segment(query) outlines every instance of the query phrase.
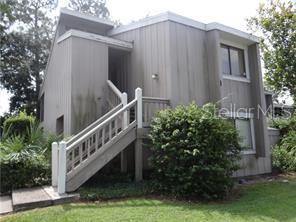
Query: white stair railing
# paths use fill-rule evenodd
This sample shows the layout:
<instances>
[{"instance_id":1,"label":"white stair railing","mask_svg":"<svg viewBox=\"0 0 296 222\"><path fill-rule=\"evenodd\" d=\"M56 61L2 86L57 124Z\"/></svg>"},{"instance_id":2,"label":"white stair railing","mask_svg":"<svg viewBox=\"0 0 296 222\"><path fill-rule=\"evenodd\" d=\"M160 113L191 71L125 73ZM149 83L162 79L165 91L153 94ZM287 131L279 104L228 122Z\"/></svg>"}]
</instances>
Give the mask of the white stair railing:
<instances>
[{"instance_id":1,"label":"white stair railing","mask_svg":"<svg viewBox=\"0 0 296 222\"><path fill-rule=\"evenodd\" d=\"M67 147L73 143L83 135L85 134L98 125L102 122L121 108L127 104L127 95L124 91L122 94L110 80L107 80L107 89L108 87L107 94L107 101L109 105L110 108L108 112L104 115L91 124L81 131L69 139L66 143ZM112 101L112 106L110 102L110 101Z\"/></svg>"},{"instance_id":2,"label":"white stair railing","mask_svg":"<svg viewBox=\"0 0 296 222\"><path fill-rule=\"evenodd\" d=\"M66 192L66 182L72 178L86 166L99 156L103 154L110 147L127 132L139 124L137 116L137 109L141 109L139 104L142 104L141 89L137 88L136 91L136 98L128 104L124 105L118 110L110 115L98 124L95 124L87 130L86 130L73 140L67 143L63 141L58 144L53 142L52 146L53 150L52 156L54 157L52 161L58 161L52 163L53 167L53 172L52 185L58 187L58 193L62 194ZM127 100L126 96L123 96L123 104ZM136 114L135 116L131 114Z\"/></svg>"},{"instance_id":3,"label":"white stair railing","mask_svg":"<svg viewBox=\"0 0 296 222\"><path fill-rule=\"evenodd\" d=\"M164 109L170 108L170 100L164 98L148 97L143 97L143 127L149 127L152 119L156 112L157 112Z\"/></svg>"},{"instance_id":4,"label":"white stair railing","mask_svg":"<svg viewBox=\"0 0 296 222\"><path fill-rule=\"evenodd\" d=\"M117 106L117 105L123 103L121 104L126 105L127 101L127 95L124 91L124 93L121 93L119 89L109 80L107 80L107 100L109 107L113 108Z\"/></svg>"},{"instance_id":5,"label":"white stair railing","mask_svg":"<svg viewBox=\"0 0 296 222\"><path fill-rule=\"evenodd\" d=\"M106 114L106 117L92 125L88 129L81 132L74 139L67 142L53 143L52 146L52 185L58 187L58 193L62 194L66 192L66 183L79 173L82 169L100 156L105 154L107 150L128 132L136 127L141 128L150 122L152 115L157 111L169 107L169 100L160 98L142 97L142 90L138 87L135 91L135 99L128 103L126 95L123 94L120 101L121 107ZM112 85L108 84L112 90ZM119 96L119 92L116 92L117 96Z\"/></svg>"},{"instance_id":6,"label":"white stair railing","mask_svg":"<svg viewBox=\"0 0 296 222\"><path fill-rule=\"evenodd\" d=\"M130 110L135 109L137 104L137 100L135 99L105 120L100 124L83 136L73 144L66 148L66 170L67 180L71 179L76 174L86 165L96 158L99 155L103 153L112 145L112 141L117 138L129 129L136 126L136 119L130 121ZM125 112L127 112L127 126L125 127L122 125Z\"/></svg>"}]
</instances>

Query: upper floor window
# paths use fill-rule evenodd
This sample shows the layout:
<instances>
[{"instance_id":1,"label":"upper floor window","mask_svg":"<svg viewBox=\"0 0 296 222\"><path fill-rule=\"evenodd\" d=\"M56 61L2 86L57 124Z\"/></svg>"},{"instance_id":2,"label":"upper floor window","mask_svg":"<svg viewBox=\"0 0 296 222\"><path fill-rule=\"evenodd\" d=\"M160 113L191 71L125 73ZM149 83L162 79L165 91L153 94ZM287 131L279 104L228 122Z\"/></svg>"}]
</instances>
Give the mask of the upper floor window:
<instances>
[{"instance_id":1,"label":"upper floor window","mask_svg":"<svg viewBox=\"0 0 296 222\"><path fill-rule=\"evenodd\" d=\"M230 46L222 44L221 46L222 64L222 68L223 74L227 75L231 75L237 77L246 77L245 59L244 56L244 50Z\"/></svg>"}]
</instances>

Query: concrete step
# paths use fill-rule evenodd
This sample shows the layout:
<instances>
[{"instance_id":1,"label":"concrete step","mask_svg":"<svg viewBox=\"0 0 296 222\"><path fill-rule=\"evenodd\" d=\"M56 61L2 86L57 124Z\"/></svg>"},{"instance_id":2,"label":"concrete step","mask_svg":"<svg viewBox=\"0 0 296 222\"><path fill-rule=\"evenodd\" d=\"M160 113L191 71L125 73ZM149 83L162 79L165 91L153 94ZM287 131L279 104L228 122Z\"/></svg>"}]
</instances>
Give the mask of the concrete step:
<instances>
[{"instance_id":1,"label":"concrete step","mask_svg":"<svg viewBox=\"0 0 296 222\"><path fill-rule=\"evenodd\" d=\"M74 201L79 199L79 194L67 194L59 195L54 187L37 187L35 188L30 188L15 190L12 193L12 201L13 209L14 211L18 211L32 209L42 207L44 207L56 204L60 204Z\"/></svg>"},{"instance_id":2,"label":"concrete step","mask_svg":"<svg viewBox=\"0 0 296 222\"><path fill-rule=\"evenodd\" d=\"M12 202L11 196L0 196L0 215L6 214L11 212L13 211Z\"/></svg>"},{"instance_id":3,"label":"concrete step","mask_svg":"<svg viewBox=\"0 0 296 222\"><path fill-rule=\"evenodd\" d=\"M31 209L35 208L48 206L52 205L52 201L50 197L44 190L42 187L37 187L35 188L29 188L23 189L13 190L12 195L12 199L13 207L14 211L17 211Z\"/></svg>"},{"instance_id":4,"label":"concrete step","mask_svg":"<svg viewBox=\"0 0 296 222\"><path fill-rule=\"evenodd\" d=\"M81 196L77 193L72 193L58 194L57 190L58 189L51 186L46 186L48 187L43 187L44 191L50 196L52 201L54 205L78 201L80 197Z\"/></svg>"}]
</instances>

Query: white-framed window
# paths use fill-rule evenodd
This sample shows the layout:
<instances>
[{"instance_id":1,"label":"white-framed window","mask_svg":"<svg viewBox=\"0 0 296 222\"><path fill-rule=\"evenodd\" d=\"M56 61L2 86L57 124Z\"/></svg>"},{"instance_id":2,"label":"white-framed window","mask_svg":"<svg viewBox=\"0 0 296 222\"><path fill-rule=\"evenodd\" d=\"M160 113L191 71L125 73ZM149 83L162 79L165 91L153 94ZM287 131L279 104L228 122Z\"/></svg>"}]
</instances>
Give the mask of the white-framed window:
<instances>
[{"instance_id":1,"label":"white-framed window","mask_svg":"<svg viewBox=\"0 0 296 222\"><path fill-rule=\"evenodd\" d=\"M253 119L253 115L251 114L240 113L235 115L229 114L227 114L228 119L233 125L237 130L239 135L240 141L240 145L242 148L242 153L245 154L255 154L256 152L255 141L254 126Z\"/></svg>"},{"instance_id":2,"label":"white-framed window","mask_svg":"<svg viewBox=\"0 0 296 222\"><path fill-rule=\"evenodd\" d=\"M222 75L224 79L236 80L237 81L250 82L249 74L248 61L248 50L247 46L228 41L224 40L222 40L220 46L221 61Z\"/></svg>"},{"instance_id":3,"label":"white-framed window","mask_svg":"<svg viewBox=\"0 0 296 222\"><path fill-rule=\"evenodd\" d=\"M246 77L245 61L244 54L244 50L242 49L227 45L221 43L222 66L222 69L223 75L230 75L238 77Z\"/></svg>"}]
</instances>

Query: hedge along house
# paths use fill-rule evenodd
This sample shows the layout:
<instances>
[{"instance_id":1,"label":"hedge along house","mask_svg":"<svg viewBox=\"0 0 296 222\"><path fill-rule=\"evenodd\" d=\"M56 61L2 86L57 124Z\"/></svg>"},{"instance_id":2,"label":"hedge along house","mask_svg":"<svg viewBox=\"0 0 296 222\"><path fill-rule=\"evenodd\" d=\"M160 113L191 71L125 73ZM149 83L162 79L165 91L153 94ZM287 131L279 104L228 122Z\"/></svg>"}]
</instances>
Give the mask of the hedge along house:
<instances>
[{"instance_id":1,"label":"hedge along house","mask_svg":"<svg viewBox=\"0 0 296 222\"><path fill-rule=\"evenodd\" d=\"M134 167L137 181L142 179L142 170L149 167L147 160L150 151L142 146L142 141L149 126L149 122L156 111L168 107L174 107L180 104L188 104L194 101L199 105L218 101L226 116L230 117L243 139L241 143L244 148L242 153L241 168L233 176L244 176L262 174L271 172L270 145L266 119L262 112L257 113L258 106L265 110L265 103L257 37L235 29L216 23L205 24L168 12L141 20L125 26L115 27L111 22L62 8L60 15L56 33L52 48L40 97L42 106L41 118L46 129L69 136L74 135L69 141L53 145L53 185L58 186L59 192L73 191L115 157L120 155L122 172Z\"/></svg>"}]
</instances>

